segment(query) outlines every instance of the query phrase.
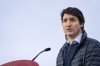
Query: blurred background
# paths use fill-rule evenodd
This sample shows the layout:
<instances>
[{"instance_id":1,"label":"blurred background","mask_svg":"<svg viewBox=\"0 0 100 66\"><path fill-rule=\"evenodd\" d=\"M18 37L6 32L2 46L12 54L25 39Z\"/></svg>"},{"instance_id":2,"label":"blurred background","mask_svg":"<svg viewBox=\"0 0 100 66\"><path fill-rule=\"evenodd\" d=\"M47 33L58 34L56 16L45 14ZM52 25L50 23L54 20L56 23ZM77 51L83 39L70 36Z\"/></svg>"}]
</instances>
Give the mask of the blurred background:
<instances>
[{"instance_id":1,"label":"blurred background","mask_svg":"<svg viewBox=\"0 0 100 66\"><path fill-rule=\"evenodd\" d=\"M4 64L4 63L16 60L22 60L22 59L26 60L30 60L34 58L38 53L48 47L51 47L51 51L47 52L45 52L38 57L35 61L39 63L40 66L56 66L56 58L59 51L62 46L65 42L65 38L64 35L60 18L60 14L62 10L63 9L71 6L72 7L76 7L80 9L83 13L85 18L85 29L88 34L89 37L94 38L100 41L100 36L99 38L100 30L100 19L99 21L100 13L100 0L0 0L0 64Z\"/></svg>"}]
</instances>

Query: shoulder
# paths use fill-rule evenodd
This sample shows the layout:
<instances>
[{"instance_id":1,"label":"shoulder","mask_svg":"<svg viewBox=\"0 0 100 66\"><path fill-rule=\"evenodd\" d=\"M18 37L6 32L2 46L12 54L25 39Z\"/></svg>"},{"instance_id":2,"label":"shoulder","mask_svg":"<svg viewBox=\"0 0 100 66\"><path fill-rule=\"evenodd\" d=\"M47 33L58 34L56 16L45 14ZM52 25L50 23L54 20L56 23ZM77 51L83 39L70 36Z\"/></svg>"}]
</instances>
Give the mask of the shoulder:
<instances>
[{"instance_id":1,"label":"shoulder","mask_svg":"<svg viewBox=\"0 0 100 66\"><path fill-rule=\"evenodd\" d=\"M87 37L87 41L88 40L90 44L96 45L100 45L100 42L98 40L91 38Z\"/></svg>"},{"instance_id":2,"label":"shoulder","mask_svg":"<svg viewBox=\"0 0 100 66\"><path fill-rule=\"evenodd\" d=\"M58 54L56 63L58 64L56 66L64 65L63 64L63 56L64 56L63 52L65 51L66 45L64 44L61 48Z\"/></svg>"},{"instance_id":3,"label":"shoulder","mask_svg":"<svg viewBox=\"0 0 100 66\"><path fill-rule=\"evenodd\" d=\"M95 49L100 49L100 42L98 40L91 38L87 37L88 44L88 48Z\"/></svg>"},{"instance_id":4,"label":"shoulder","mask_svg":"<svg viewBox=\"0 0 100 66\"><path fill-rule=\"evenodd\" d=\"M62 57L64 53L66 50L66 44L64 44L59 51L58 56L61 57Z\"/></svg>"},{"instance_id":5,"label":"shoulder","mask_svg":"<svg viewBox=\"0 0 100 66\"><path fill-rule=\"evenodd\" d=\"M60 49L58 54L59 56L63 54L63 53L66 49L66 44L64 44Z\"/></svg>"}]
</instances>

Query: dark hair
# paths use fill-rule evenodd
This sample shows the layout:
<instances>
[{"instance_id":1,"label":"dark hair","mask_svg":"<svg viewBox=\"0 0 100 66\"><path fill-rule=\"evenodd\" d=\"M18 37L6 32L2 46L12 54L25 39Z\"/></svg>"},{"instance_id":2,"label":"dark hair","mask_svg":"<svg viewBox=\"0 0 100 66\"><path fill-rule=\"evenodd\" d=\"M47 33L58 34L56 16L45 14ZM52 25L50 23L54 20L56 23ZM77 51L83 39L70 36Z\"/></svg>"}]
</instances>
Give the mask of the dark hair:
<instances>
[{"instance_id":1,"label":"dark hair","mask_svg":"<svg viewBox=\"0 0 100 66\"><path fill-rule=\"evenodd\" d=\"M69 7L65 9L63 9L63 11L61 13L61 19L63 22L63 18L64 14L70 14L77 17L79 20L80 24L83 24L83 25L82 29L81 27L82 31L84 31L84 25L85 22L83 14L78 8L73 7Z\"/></svg>"}]
</instances>

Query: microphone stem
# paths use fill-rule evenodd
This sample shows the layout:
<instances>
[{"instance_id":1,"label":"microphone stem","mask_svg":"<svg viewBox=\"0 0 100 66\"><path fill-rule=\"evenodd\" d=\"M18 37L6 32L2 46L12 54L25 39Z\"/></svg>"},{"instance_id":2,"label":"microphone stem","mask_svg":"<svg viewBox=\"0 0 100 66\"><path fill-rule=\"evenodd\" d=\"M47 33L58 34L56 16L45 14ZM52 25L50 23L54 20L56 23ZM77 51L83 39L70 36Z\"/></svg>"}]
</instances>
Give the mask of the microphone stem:
<instances>
[{"instance_id":1,"label":"microphone stem","mask_svg":"<svg viewBox=\"0 0 100 66\"><path fill-rule=\"evenodd\" d=\"M42 51L36 55L32 60L33 61L43 52L45 51Z\"/></svg>"}]
</instances>

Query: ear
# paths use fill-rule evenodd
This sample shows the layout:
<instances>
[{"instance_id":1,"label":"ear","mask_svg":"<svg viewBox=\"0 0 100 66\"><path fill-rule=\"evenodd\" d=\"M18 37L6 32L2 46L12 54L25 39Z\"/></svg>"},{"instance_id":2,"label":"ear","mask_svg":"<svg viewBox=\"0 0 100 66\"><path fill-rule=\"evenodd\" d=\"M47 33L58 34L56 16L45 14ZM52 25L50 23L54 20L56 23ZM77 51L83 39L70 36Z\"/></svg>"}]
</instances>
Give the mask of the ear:
<instances>
[{"instance_id":1,"label":"ear","mask_svg":"<svg viewBox=\"0 0 100 66\"><path fill-rule=\"evenodd\" d=\"M81 24L81 27L83 27L83 24Z\"/></svg>"}]
</instances>

